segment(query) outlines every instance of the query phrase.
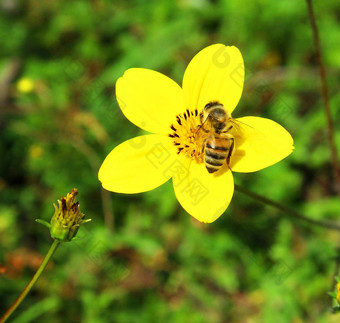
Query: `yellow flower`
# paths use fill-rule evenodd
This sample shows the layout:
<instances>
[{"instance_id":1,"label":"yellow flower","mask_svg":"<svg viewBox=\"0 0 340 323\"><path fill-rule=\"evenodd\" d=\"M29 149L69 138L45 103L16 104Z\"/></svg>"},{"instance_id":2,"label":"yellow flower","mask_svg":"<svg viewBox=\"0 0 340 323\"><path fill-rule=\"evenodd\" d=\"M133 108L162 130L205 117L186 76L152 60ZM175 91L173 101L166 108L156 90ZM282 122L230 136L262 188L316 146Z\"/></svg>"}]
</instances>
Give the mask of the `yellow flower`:
<instances>
[{"instance_id":1,"label":"yellow flower","mask_svg":"<svg viewBox=\"0 0 340 323\"><path fill-rule=\"evenodd\" d=\"M148 69L134 68L127 70L122 77L118 79L116 86L116 96L122 112L135 125L151 133L128 140L117 146L105 159L99 171L99 179L106 190L122 193L137 193L152 190L172 178L175 194L182 207L200 222L213 222L227 209L233 194L234 188L232 172L253 172L269 166L288 156L293 150L293 139L283 127L271 120L258 117L246 117L230 119L231 128L222 136L228 136L228 150L232 151L229 162L225 159L217 172L209 173L205 163L205 146L216 134L214 127L206 128L211 122L205 122L202 115L207 104L223 106L229 117L240 100L244 78L244 65L242 55L236 47L216 44L205 48L196 55L189 64L184 75L182 87L164 75ZM230 148L233 141L234 147Z\"/></svg>"},{"instance_id":2,"label":"yellow flower","mask_svg":"<svg viewBox=\"0 0 340 323\"><path fill-rule=\"evenodd\" d=\"M21 78L17 83L17 90L20 92L25 93L29 93L33 91L35 86L33 80L29 78L25 77L23 78Z\"/></svg>"}]
</instances>

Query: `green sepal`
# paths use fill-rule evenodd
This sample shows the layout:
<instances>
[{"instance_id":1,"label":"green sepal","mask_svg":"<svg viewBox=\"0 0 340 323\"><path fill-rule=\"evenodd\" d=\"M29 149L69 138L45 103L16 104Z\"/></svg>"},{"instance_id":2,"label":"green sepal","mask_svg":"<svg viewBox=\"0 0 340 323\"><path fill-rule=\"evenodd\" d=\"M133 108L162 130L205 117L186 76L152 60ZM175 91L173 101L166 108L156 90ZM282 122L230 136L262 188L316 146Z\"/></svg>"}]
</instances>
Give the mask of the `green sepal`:
<instances>
[{"instance_id":1,"label":"green sepal","mask_svg":"<svg viewBox=\"0 0 340 323\"><path fill-rule=\"evenodd\" d=\"M337 293L333 292L327 292L328 295L335 299L336 299Z\"/></svg>"},{"instance_id":2,"label":"green sepal","mask_svg":"<svg viewBox=\"0 0 340 323\"><path fill-rule=\"evenodd\" d=\"M76 236L72 238L71 241L82 240L83 240L83 238L77 237Z\"/></svg>"},{"instance_id":3,"label":"green sepal","mask_svg":"<svg viewBox=\"0 0 340 323\"><path fill-rule=\"evenodd\" d=\"M40 219L35 219L36 222L41 224L45 226L50 229L51 227L50 223L47 222L47 221Z\"/></svg>"}]
</instances>

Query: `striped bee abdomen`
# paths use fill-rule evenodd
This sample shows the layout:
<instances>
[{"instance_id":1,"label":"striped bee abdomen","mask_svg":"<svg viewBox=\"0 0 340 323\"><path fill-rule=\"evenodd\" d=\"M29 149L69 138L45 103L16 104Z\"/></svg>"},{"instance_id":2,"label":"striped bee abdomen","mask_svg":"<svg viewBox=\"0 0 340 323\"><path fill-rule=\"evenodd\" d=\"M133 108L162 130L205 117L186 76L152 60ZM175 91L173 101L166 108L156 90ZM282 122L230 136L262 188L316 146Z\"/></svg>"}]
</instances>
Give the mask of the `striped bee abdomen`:
<instances>
[{"instance_id":1,"label":"striped bee abdomen","mask_svg":"<svg viewBox=\"0 0 340 323\"><path fill-rule=\"evenodd\" d=\"M212 136L208 138L206 142L204 151L205 155L205 165L209 173L213 173L219 170L222 166L225 161L230 158L232 152L234 139L230 135L224 134L226 135L220 134L221 135Z\"/></svg>"}]
</instances>

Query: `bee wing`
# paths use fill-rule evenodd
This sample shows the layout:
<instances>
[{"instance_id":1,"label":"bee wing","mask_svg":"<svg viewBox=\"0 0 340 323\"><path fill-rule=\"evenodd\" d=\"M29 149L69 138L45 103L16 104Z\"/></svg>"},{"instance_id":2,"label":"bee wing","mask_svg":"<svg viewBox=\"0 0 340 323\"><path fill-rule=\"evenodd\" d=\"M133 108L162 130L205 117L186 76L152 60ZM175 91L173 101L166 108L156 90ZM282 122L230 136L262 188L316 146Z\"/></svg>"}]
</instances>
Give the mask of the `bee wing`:
<instances>
[{"instance_id":1,"label":"bee wing","mask_svg":"<svg viewBox=\"0 0 340 323\"><path fill-rule=\"evenodd\" d=\"M265 138L264 134L260 131L249 125L239 120L237 120L232 118L228 121L232 124L233 127L231 131L230 131L235 137L244 138L251 136L253 139L258 140Z\"/></svg>"}]
</instances>

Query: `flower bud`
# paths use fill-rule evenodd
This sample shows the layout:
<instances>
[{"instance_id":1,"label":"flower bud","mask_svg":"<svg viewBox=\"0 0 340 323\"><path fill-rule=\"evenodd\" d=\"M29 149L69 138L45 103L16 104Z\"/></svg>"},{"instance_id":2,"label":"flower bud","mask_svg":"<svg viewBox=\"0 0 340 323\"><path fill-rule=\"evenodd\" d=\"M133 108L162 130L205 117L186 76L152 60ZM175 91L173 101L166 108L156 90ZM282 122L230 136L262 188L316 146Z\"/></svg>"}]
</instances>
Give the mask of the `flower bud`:
<instances>
[{"instance_id":1,"label":"flower bud","mask_svg":"<svg viewBox=\"0 0 340 323\"><path fill-rule=\"evenodd\" d=\"M55 204L53 204L55 211L50 223L50 229L51 237L60 241L71 241L76 235L80 225L87 222L91 221L91 219L83 220L84 215L79 209L79 202L75 202L75 198L78 193L77 189L73 189L71 193L67 193L66 198L62 196L61 200L58 200L58 206Z\"/></svg>"}]
</instances>

